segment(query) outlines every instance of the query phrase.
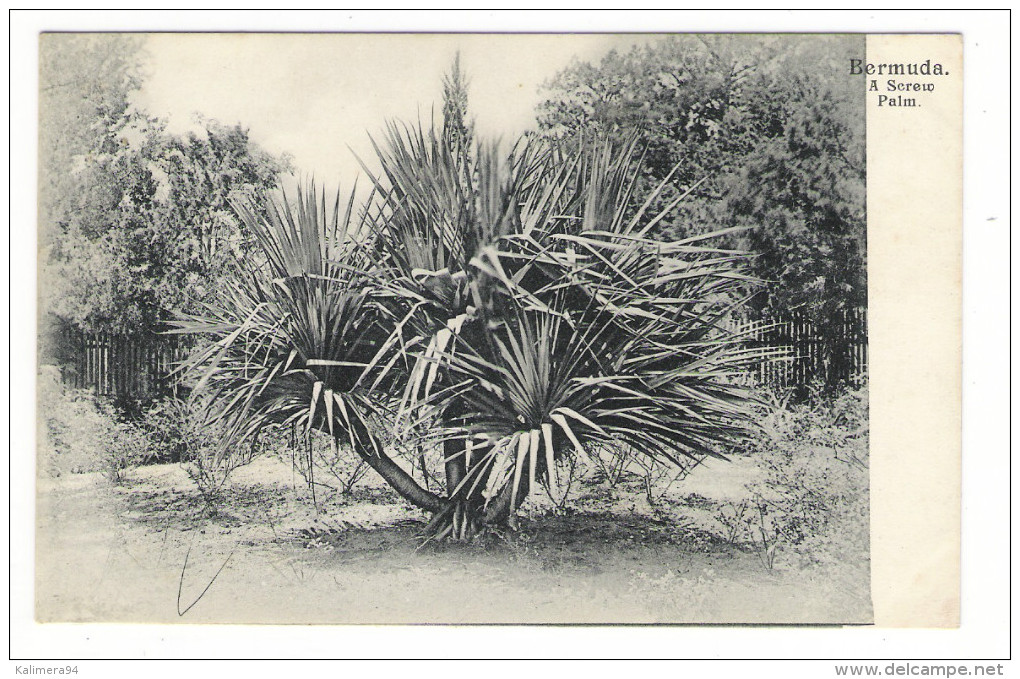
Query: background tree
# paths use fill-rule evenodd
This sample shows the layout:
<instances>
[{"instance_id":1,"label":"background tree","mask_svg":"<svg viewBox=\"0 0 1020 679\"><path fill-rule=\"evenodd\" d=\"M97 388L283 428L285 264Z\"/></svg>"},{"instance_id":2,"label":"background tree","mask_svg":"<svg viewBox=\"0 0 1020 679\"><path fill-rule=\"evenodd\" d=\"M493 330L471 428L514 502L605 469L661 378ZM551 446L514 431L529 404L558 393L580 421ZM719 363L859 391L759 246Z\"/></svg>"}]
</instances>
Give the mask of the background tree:
<instances>
[{"instance_id":1,"label":"background tree","mask_svg":"<svg viewBox=\"0 0 1020 679\"><path fill-rule=\"evenodd\" d=\"M732 244L756 253L755 273L772 284L749 307L760 316L798 310L807 314L830 344L828 356L843 356L839 333L845 312L866 303L865 199L863 90L845 73L849 57L862 53L862 39L850 36L675 36L623 53L611 52L597 65L577 62L546 83L550 94L538 110L542 134L557 138L576 136L592 131L619 139L636 131L648 149L640 163L645 178L644 193L666 178L670 186L657 201L668 204L690 191L689 199L679 205L674 218L662 224L660 234L669 239L701 232L710 224L751 227L733 238ZM833 365L832 377L841 372Z\"/></svg>"},{"instance_id":2,"label":"background tree","mask_svg":"<svg viewBox=\"0 0 1020 679\"><path fill-rule=\"evenodd\" d=\"M101 241L111 225L119 221L122 178L130 175L131 155L125 152L130 137L144 136L145 118L131 108L130 95L140 84L141 40L123 35L69 35L45 34L40 38L39 147L39 188L40 308L74 322L66 293L85 295L80 279L110 279L108 273L117 269L112 246ZM65 277L71 272L61 269L56 263L73 258L81 262L80 276ZM108 307L96 290L91 289L99 307ZM51 333L42 332L43 341Z\"/></svg>"},{"instance_id":3,"label":"background tree","mask_svg":"<svg viewBox=\"0 0 1020 679\"><path fill-rule=\"evenodd\" d=\"M234 260L257 254L254 236L234 214L230 201L247 198L252 205L263 205L268 191L277 185L279 175L288 167L286 161L274 158L251 141L247 130L238 125L227 126L214 121L203 121L203 131L182 137L162 135L159 149L150 162L151 173L157 177L156 208L152 216L149 238L144 245L147 252L139 253L141 259L152 261L162 260L168 264L162 271L154 271L150 285L154 288L161 322L172 311L188 311L216 294L218 283Z\"/></svg>"},{"instance_id":4,"label":"background tree","mask_svg":"<svg viewBox=\"0 0 1020 679\"><path fill-rule=\"evenodd\" d=\"M46 249L60 235L60 229L74 213L84 208L96 211L86 222L102 223L104 211L111 211L116 205L115 196L102 190L114 182L105 180L105 175L112 170L111 161L124 145L123 135L130 127L144 123L144 118L131 108L130 94L141 85L141 39L125 35L75 34L44 34L40 40L39 142L40 246Z\"/></svg>"},{"instance_id":5,"label":"background tree","mask_svg":"<svg viewBox=\"0 0 1020 679\"><path fill-rule=\"evenodd\" d=\"M231 196L242 195L260 199L276 182L287 162L272 158L251 141L246 130L203 120L203 131L182 138L167 133L163 124L135 108L130 101L141 82L142 50L137 39L115 35L48 35L42 40L41 61L40 190L40 232L43 308L71 325L90 332L102 331L124 335L157 331L177 311L188 311L211 294L232 250L235 255L251 249L253 235L245 232L227 204Z\"/></svg>"}]
</instances>

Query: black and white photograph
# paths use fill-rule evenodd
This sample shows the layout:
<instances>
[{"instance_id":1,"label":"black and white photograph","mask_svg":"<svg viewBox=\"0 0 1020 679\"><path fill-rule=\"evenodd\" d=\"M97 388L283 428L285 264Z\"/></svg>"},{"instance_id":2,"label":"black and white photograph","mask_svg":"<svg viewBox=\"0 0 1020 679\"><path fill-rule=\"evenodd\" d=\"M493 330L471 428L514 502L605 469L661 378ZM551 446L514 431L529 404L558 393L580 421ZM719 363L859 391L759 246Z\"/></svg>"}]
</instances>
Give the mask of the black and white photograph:
<instances>
[{"instance_id":1,"label":"black and white photograph","mask_svg":"<svg viewBox=\"0 0 1020 679\"><path fill-rule=\"evenodd\" d=\"M38 622L348 624L871 624L874 620L871 579L866 82L863 34L443 34L53 33L39 35L39 224L35 613ZM882 105L908 107L925 95L897 92Z\"/></svg>"},{"instance_id":2,"label":"black and white photograph","mask_svg":"<svg viewBox=\"0 0 1020 679\"><path fill-rule=\"evenodd\" d=\"M1010 657L1009 316L1001 294L1010 287L1008 13L984 10L297 10L11 10L9 18L9 668L12 673L158 677L324 673L516 673L497 657L585 675L632 669L595 663L640 660L646 673L785 676L1006 676Z\"/></svg>"}]
</instances>

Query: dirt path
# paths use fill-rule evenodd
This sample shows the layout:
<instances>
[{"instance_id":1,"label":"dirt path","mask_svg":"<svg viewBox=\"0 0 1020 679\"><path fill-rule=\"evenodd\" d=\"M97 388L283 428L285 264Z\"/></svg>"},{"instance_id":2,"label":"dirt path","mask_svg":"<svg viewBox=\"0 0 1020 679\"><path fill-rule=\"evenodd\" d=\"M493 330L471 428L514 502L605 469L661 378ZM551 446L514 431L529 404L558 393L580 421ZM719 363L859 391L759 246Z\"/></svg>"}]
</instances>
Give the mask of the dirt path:
<instances>
[{"instance_id":1,"label":"dirt path","mask_svg":"<svg viewBox=\"0 0 1020 679\"><path fill-rule=\"evenodd\" d=\"M39 481L36 601L39 621L284 623L471 623L862 622L870 617L867 601L853 582L837 582L807 573L764 570L754 554L734 547L693 525L679 525L636 514L614 513L547 516L524 520L518 534L480 544L418 548L416 513L371 493L356 503L328 502L318 517L278 468L275 482L254 482L274 475L264 469L238 475L217 514L210 516L190 481L177 466L139 469L128 484L116 487L97 475L75 475Z\"/></svg>"}]
</instances>

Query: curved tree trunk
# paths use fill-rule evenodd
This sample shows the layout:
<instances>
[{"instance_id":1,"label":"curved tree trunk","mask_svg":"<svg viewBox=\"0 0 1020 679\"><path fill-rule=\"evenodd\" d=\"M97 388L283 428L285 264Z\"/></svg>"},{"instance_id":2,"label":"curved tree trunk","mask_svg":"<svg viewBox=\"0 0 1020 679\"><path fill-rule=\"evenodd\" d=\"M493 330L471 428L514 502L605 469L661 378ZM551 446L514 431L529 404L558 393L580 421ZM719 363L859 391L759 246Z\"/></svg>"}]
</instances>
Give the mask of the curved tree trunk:
<instances>
[{"instance_id":1,"label":"curved tree trunk","mask_svg":"<svg viewBox=\"0 0 1020 679\"><path fill-rule=\"evenodd\" d=\"M416 480L387 455L362 421L352 417L354 446L355 452L364 460L392 487L405 499L418 508L431 512L439 512L446 503L443 499L419 485Z\"/></svg>"},{"instance_id":2,"label":"curved tree trunk","mask_svg":"<svg viewBox=\"0 0 1020 679\"><path fill-rule=\"evenodd\" d=\"M372 454L367 454L359 449L358 454L392 487L405 499L417 507L430 512L439 512L445 504L443 499L420 486L410 475L383 452L379 450Z\"/></svg>"},{"instance_id":3,"label":"curved tree trunk","mask_svg":"<svg viewBox=\"0 0 1020 679\"><path fill-rule=\"evenodd\" d=\"M443 498L422 487L414 478L387 455L362 421L352 421L355 452L381 476L402 497L415 506L434 514L423 532L439 539L449 536L457 540L469 540L485 527L501 525L511 520L516 510L525 500L529 492L529 481L526 475L521 478L515 506L511 506L513 495L510 483L499 494L486 505L478 487L471 493L462 488L457 497L450 497L467 474L468 470L463 450L457 446L457 441L447 441L444 446L447 497Z\"/></svg>"}]
</instances>

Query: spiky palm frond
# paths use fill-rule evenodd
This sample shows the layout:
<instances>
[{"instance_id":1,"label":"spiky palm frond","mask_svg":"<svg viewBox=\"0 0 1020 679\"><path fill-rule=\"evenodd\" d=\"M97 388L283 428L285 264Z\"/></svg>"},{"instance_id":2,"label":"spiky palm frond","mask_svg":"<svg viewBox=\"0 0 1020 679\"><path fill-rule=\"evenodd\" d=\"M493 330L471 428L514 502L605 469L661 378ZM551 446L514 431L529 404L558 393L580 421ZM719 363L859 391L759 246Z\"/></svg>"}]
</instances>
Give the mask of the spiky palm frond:
<instances>
[{"instance_id":1,"label":"spiky palm frond","mask_svg":"<svg viewBox=\"0 0 1020 679\"><path fill-rule=\"evenodd\" d=\"M207 343L189 357L183 367L200 376L195 390L209 398L209 419L225 423L229 444L251 437L267 424L286 424L344 432L344 437L364 436L374 401L360 387L384 336L378 325L376 308L369 292L372 264L364 239L365 220L354 213L354 190L343 204L339 192L330 204L313 183L298 193L294 203L283 193L261 212L245 202L233 205L245 227L255 234L263 260L261 265L238 266L235 275L226 281L218 300L200 315L184 317L175 322L175 332L205 336Z\"/></svg>"},{"instance_id":2,"label":"spiky palm frond","mask_svg":"<svg viewBox=\"0 0 1020 679\"><path fill-rule=\"evenodd\" d=\"M572 152L526 141L503 156L495 146L481 146L472 156L448 147L435 132L390 126L386 148L377 147L384 171L372 180L377 201L355 214L353 197L328 205L313 186L290 203L285 198L271 205L264 216L241 204L236 211L257 237L266 262L232 279L221 301L200 318L180 320L177 331L205 334L213 341L189 360L213 404L212 411L238 441L272 422L326 430L377 462L386 459L367 423L387 399L399 401L393 427L414 429L417 423L434 422L429 441L445 443L449 502L443 503L391 470L404 496L457 522L465 508L500 497L512 508L538 481L554 486L557 460L621 443L650 458L683 465L720 452L749 427L746 398L731 378L759 357L726 329L726 318L753 282L744 272L746 254L714 247L712 234L666 244L650 235L676 206L676 201L651 213L661 186L642 204L636 204L635 145L582 144Z\"/></svg>"},{"instance_id":3,"label":"spiky palm frond","mask_svg":"<svg viewBox=\"0 0 1020 679\"><path fill-rule=\"evenodd\" d=\"M381 282L378 292L382 308L387 309L394 336L391 348L401 354L394 357L406 379L402 386L405 406L423 386L436 382L436 357L465 318L481 306L492 305L492 293L487 276L478 276L473 260L502 237L528 230L521 220L521 208L543 202L538 192L548 171L548 150L536 143L520 143L504 155L496 144L479 144L474 154L450 147L435 131L389 124L384 145L375 145L383 171L378 176L370 175L381 201L374 211L375 255ZM545 210L554 208L546 196Z\"/></svg>"},{"instance_id":4,"label":"spiky palm frond","mask_svg":"<svg viewBox=\"0 0 1020 679\"><path fill-rule=\"evenodd\" d=\"M534 488L535 474L554 486L555 461L571 454L587 455L592 448L624 443L645 456L678 465L717 455L748 430L746 394L730 380L759 358L754 350L744 350L740 337L728 332L722 322L728 305L705 303L696 288L710 289L717 296L723 292L712 278L738 282L729 263L704 261L697 276L688 278L683 294L671 298L645 293L626 296L610 282L574 270L578 281L571 289L559 288L545 309L524 306L512 293L505 297L502 318L466 324L441 358L451 381L472 385L449 398L447 425L489 456L472 470L474 477L464 487L469 492L475 482L497 492L509 482L517 493L523 469L529 472L529 486ZM655 267L647 267L646 279L659 278ZM586 298L584 307L569 303Z\"/></svg>"},{"instance_id":5,"label":"spiky palm frond","mask_svg":"<svg viewBox=\"0 0 1020 679\"><path fill-rule=\"evenodd\" d=\"M468 496L481 488L489 500L508 487L516 497L525 478L530 489L540 479L552 484L557 459L608 444L626 443L642 455L678 464L717 454L749 428L746 396L731 379L761 357L726 329L726 319L754 281L745 273L746 254L712 246L715 233L666 244L648 235L677 203L649 215L652 198L634 206L633 143L621 149L589 143L569 157L551 153L517 201L520 228L480 244L462 275L468 290L487 290L448 327L443 327L419 358L431 375L429 382L457 385L438 397L426 388L406 391L404 399L413 405L443 409L448 439L461 438L468 472L455 491Z\"/></svg>"}]
</instances>

